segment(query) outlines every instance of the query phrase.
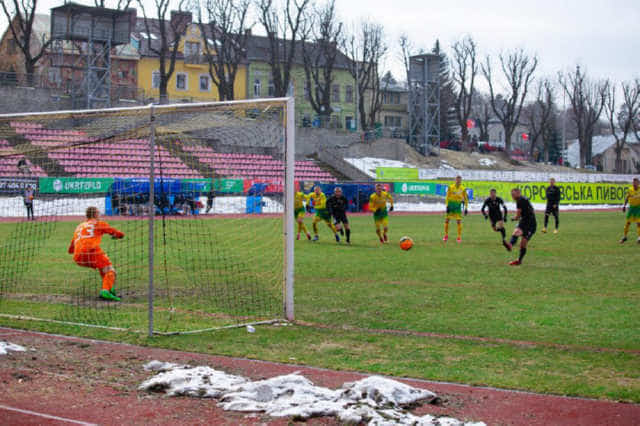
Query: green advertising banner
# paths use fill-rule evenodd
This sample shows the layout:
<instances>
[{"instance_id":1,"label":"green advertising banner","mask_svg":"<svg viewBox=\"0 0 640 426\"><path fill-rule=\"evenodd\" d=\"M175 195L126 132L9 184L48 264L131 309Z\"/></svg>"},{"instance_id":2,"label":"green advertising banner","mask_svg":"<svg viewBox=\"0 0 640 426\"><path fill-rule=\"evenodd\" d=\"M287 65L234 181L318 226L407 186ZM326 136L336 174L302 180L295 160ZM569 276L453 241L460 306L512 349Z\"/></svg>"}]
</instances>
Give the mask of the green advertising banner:
<instances>
[{"instance_id":1,"label":"green advertising banner","mask_svg":"<svg viewBox=\"0 0 640 426\"><path fill-rule=\"evenodd\" d=\"M419 180L419 173L417 168L388 167L376 167L376 179L385 181L392 180L415 181Z\"/></svg>"},{"instance_id":2,"label":"green advertising banner","mask_svg":"<svg viewBox=\"0 0 640 426\"><path fill-rule=\"evenodd\" d=\"M555 184L561 189L561 204L623 204L629 185L600 183L560 183ZM468 188L473 189L474 199L480 201L489 196L490 189L496 189L498 196L502 197L505 201L511 201L510 190L518 186L522 191L523 195L535 203L541 204L546 203L546 194L545 190L549 182L498 182L476 181L463 181L463 185ZM442 181L437 183L449 185L454 182L446 182Z\"/></svg>"},{"instance_id":3,"label":"green advertising banner","mask_svg":"<svg viewBox=\"0 0 640 426\"><path fill-rule=\"evenodd\" d=\"M94 193L107 193L115 180L112 178L91 178L61 177L56 178L48 177L41 177L39 180L39 192L42 193L79 194Z\"/></svg>"},{"instance_id":4,"label":"green advertising banner","mask_svg":"<svg viewBox=\"0 0 640 426\"><path fill-rule=\"evenodd\" d=\"M394 182L394 193L399 194L411 194L428 195L432 195L436 194L436 184L432 182Z\"/></svg>"},{"instance_id":5,"label":"green advertising banner","mask_svg":"<svg viewBox=\"0 0 640 426\"><path fill-rule=\"evenodd\" d=\"M225 193L242 193L244 190L244 181L241 179L214 179L214 183L215 191ZM183 189L190 184L196 184L202 192L209 192L211 189L211 179L182 179L181 181Z\"/></svg>"}]
</instances>

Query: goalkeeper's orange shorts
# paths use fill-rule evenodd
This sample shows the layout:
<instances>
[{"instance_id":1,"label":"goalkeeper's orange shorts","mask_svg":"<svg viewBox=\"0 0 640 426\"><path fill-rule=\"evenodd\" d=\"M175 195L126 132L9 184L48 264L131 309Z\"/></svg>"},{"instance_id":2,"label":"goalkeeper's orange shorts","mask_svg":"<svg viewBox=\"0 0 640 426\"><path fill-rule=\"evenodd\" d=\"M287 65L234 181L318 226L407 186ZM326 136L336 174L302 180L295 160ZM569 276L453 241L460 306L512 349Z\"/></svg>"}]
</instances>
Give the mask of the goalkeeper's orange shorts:
<instances>
[{"instance_id":1,"label":"goalkeeper's orange shorts","mask_svg":"<svg viewBox=\"0 0 640 426\"><path fill-rule=\"evenodd\" d=\"M85 267L96 269L102 269L112 265L111 261L105 253L99 248L95 248L90 250L84 251L74 254L73 260L80 266Z\"/></svg>"}]
</instances>

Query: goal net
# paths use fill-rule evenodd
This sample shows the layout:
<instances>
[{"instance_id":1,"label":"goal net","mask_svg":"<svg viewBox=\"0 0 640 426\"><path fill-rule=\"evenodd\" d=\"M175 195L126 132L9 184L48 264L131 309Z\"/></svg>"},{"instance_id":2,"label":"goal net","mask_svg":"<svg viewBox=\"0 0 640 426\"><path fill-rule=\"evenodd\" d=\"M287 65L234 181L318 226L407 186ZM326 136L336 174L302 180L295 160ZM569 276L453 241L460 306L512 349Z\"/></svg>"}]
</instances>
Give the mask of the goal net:
<instances>
[{"instance_id":1,"label":"goal net","mask_svg":"<svg viewBox=\"0 0 640 426\"><path fill-rule=\"evenodd\" d=\"M158 333L197 331L292 317L293 261L292 220L293 170L293 100L271 99L222 103L190 104L0 116L0 314ZM86 220L87 207L96 207L104 224L78 226ZM104 231L125 233L120 240L105 233L97 250L97 235ZM116 276L109 272L110 263Z\"/></svg>"}]
</instances>

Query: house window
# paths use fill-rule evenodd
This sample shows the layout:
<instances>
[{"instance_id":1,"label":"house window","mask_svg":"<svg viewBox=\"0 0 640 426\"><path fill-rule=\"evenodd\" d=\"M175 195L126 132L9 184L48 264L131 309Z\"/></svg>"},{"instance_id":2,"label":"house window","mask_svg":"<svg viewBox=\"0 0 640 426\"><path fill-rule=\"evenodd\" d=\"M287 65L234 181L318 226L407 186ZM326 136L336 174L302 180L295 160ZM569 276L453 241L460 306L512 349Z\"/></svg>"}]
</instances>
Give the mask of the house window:
<instances>
[{"instance_id":1,"label":"house window","mask_svg":"<svg viewBox=\"0 0 640 426\"><path fill-rule=\"evenodd\" d=\"M152 88L154 89L158 89L160 85L160 73L159 71L156 71L152 72Z\"/></svg>"},{"instance_id":2,"label":"house window","mask_svg":"<svg viewBox=\"0 0 640 426\"><path fill-rule=\"evenodd\" d=\"M184 55L187 57L195 57L199 56L200 52L200 43L198 42L185 42L184 49Z\"/></svg>"},{"instance_id":3,"label":"house window","mask_svg":"<svg viewBox=\"0 0 640 426\"><path fill-rule=\"evenodd\" d=\"M188 89L188 77L186 73L177 73L176 76L176 89L178 90L182 90L184 91Z\"/></svg>"},{"instance_id":4,"label":"house window","mask_svg":"<svg viewBox=\"0 0 640 426\"><path fill-rule=\"evenodd\" d=\"M261 95L261 80L259 79L255 79L254 84L254 97L260 97Z\"/></svg>"},{"instance_id":5,"label":"house window","mask_svg":"<svg viewBox=\"0 0 640 426\"><path fill-rule=\"evenodd\" d=\"M269 80L268 91L268 96L271 97L275 96L275 88L274 83L272 79Z\"/></svg>"},{"instance_id":6,"label":"house window","mask_svg":"<svg viewBox=\"0 0 640 426\"><path fill-rule=\"evenodd\" d=\"M332 102L340 102L340 87L338 84L334 84L332 87Z\"/></svg>"},{"instance_id":7,"label":"house window","mask_svg":"<svg viewBox=\"0 0 640 426\"><path fill-rule=\"evenodd\" d=\"M349 85L347 85L345 89L345 102L348 103L352 103L353 101L353 86Z\"/></svg>"},{"instance_id":8,"label":"house window","mask_svg":"<svg viewBox=\"0 0 640 426\"><path fill-rule=\"evenodd\" d=\"M210 90L210 79L208 75L201 75L199 79L199 83L200 91L205 92L209 92Z\"/></svg>"},{"instance_id":9,"label":"house window","mask_svg":"<svg viewBox=\"0 0 640 426\"><path fill-rule=\"evenodd\" d=\"M50 84L55 86L59 86L61 83L61 79L60 68L56 67L53 67L48 69L48 79Z\"/></svg>"},{"instance_id":10,"label":"house window","mask_svg":"<svg viewBox=\"0 0 640 426\"><path fill-rule=\"evenodd\" d=\"M394 116L385 116L384 123L385 123L385 127L402 127L402 117Z\"/></svg>"}]
</instances>

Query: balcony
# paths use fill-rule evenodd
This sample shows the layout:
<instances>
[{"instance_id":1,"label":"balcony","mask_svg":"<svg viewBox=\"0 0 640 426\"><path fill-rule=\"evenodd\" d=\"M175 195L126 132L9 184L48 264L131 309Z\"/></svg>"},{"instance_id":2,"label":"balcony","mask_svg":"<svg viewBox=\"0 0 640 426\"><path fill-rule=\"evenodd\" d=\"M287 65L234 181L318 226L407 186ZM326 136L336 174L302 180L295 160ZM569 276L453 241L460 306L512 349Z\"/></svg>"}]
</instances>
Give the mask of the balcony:
<instances>
[{"instance_id":1,"label":"balcony","mask_svg":"<svg viewBox=\"0 0 640 426\"><path fill-rule=\"evenodd\" d=\"M199 54L194 54L192 55L188 55L184 56L184 62L185 66L200 68L207 64L208 63L206 58L205 55Z\"/></svg>"}]
</instances>

